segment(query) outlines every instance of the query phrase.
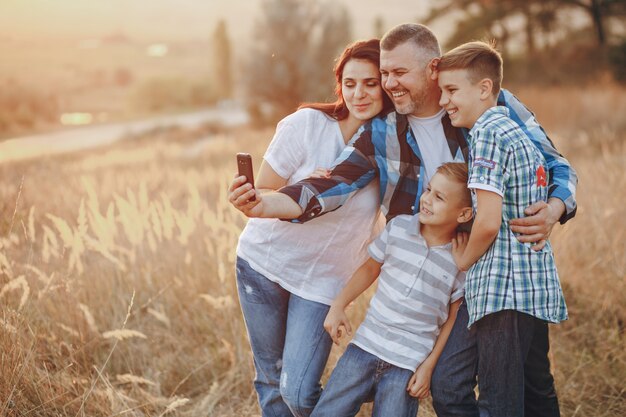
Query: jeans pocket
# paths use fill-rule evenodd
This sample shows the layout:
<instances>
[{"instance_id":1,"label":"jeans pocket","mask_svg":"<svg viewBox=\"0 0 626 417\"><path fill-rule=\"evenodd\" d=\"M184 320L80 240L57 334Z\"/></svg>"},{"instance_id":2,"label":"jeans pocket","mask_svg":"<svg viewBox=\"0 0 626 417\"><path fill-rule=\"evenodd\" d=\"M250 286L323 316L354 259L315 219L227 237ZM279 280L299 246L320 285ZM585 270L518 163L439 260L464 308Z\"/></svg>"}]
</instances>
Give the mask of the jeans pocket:
<instances>
[{"instance_id":1,"label":"jeans pocket","mask_svg":"<svg viewBox=\"0 0 626 417\"><path fill-rule=\"evenodd\" d=\"M266 301L264 286L274 284L264 276L256 271L244 260L237 257L236 270L237 284L240 300L250 303L259 304L265 303Z\"/></svg>"}]
</instances>

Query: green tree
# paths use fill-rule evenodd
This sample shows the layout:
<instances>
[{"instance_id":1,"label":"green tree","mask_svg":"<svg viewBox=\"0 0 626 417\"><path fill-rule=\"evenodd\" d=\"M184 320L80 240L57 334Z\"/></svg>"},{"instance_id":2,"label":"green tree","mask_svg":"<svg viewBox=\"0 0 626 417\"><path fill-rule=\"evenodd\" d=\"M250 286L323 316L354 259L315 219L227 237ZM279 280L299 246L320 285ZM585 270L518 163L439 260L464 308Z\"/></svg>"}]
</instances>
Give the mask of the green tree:
<instances>
[{"instance_id":1,"label":"green tree","mask_svg":"<svg viewBox=\"0 0 626 417\"><path fill-rule=\"evenodd\" d=\"M221 99L231 98L233 86L233 73L231 51L231 45L227 30L227 24L222 18L217 25L213 35L213 43L214 57L213 61L214 81L217 96Z\"/></svg>"},{"instance_id":2,"label":"green tree","mask_svg":"<svg viewBox=\"0 0 626 417\"><path fill-rule=\"evenodd\" d=\"M271 108L272 118L280 117L294 111L301 102L328 99L332 93L334 60L351 38L351 23L346 9L335 4L309 0L264 0L262 18L255 23L253 43L247 58L246 69L244 73L250 106Z\"/></svg>"}]
</instances>

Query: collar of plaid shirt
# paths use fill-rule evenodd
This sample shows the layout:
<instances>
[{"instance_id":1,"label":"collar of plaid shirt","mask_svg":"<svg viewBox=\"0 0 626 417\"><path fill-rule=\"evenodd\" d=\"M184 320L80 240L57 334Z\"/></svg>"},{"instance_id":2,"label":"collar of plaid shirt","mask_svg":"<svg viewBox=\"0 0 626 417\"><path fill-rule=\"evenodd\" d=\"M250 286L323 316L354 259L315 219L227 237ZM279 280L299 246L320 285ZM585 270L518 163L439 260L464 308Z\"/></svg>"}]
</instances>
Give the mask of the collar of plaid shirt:
<instances>
[{"instance_id":1,"label":"collar of plaid shirt","mask_svg":"<svg viewBox=\"0 0 626 417\"><path fill-rule=\"evenodd\" d=\"M381 183L382 208L387 221L400 214L416 214L419 210L419 201L423 188L423 178L424 170L421 153L414 134L410 127L407 115L395 113L395 132L387 131L385 135L373 136L371 140L375 143L382 141L399 141L401 152L405 142L412 151L407 161L402 157L400 163L407 162L415 167L414 170L400 169L399 176L410 177L410 172L418 172L417 178L410 178L415 181L406 181L401 185L402 178L394 185L393 194L389 196L382 195L388 191L387 186L393 170L387 163L384 170L379 166L379 176ZM446 113L441 119L442 125L449 149L454 159L466 161L468 157L469 147L466 137L466 130L457 128L452 125L449 117ZM390 112L386 117L393 116L394 112ZM382 149L386 146L377 146L376 149ZM404 137L404 143L401 142Z\"/></svg>"}]
</instances>

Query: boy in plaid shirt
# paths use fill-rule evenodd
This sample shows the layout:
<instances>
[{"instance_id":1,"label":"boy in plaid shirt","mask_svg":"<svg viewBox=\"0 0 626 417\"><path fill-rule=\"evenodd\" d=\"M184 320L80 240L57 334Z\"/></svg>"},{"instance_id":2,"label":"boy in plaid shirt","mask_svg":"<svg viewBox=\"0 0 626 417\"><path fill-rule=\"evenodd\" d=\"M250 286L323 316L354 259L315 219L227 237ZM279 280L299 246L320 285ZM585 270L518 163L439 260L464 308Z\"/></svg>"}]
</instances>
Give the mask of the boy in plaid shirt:
<instances>
[{"instance_id":1,"label":"boy in plaid shirt","mask_svg":"<svg viewBox=\"0 0 626 417\"><path fill-rule=\"evenodd\" d=\"M531 202L548 199L548 169L544 158L518 124L511 120L507 109L496 104L502 78L502 59L494 48L484 42L472 42L457 47L443 56L438 64L438 80L442 93L440 104L448 112L453 126L469 129L469 174L468 187L472 192L475 219L470 237L456 240L453 251L459 269L468 270L466 281L466 300L469 316L468 327L472 326L476 334L476 353L478 361L479 409L492 417L524 417L525 366L530 355L547 354L548 337L547 322L557 323L568 318L550 243L538 251L531 250L531 244L520 243L510 228L508 220L524 216L524 210ZM555 394L553 405L546 401L544 415L559 415Z\"/></svg>"}]
</instances>

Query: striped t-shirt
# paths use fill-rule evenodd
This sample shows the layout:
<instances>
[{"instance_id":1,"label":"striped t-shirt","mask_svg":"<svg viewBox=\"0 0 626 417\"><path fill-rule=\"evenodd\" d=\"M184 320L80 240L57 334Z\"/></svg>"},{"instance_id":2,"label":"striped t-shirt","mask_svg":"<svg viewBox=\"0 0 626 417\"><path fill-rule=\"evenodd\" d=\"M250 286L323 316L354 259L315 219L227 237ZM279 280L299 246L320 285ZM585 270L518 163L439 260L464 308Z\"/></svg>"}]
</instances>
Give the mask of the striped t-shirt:
<instances>
[{"instance_id":1,"label":"striped t-shirt","mask_svg":"<svg viewBox=\"0 0 626 417\"><path fill-rule=\"evenodd\" d=\"M450 243L441 246L429 247L420 233L418 215L399 215L390 221L382 233L369 247L369 255L378 262L383 263L378 280L378 287L370 303L365 319L357 331L351 343L387 362L398 367L414 371L432 351L441 327L448 317L449 304L461 298L464 293L465 274L458 271L452 256Z\"/></svg>"}]
</instances>

